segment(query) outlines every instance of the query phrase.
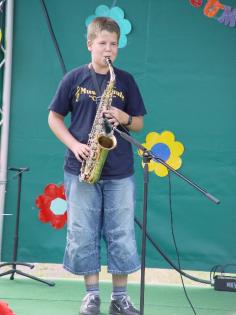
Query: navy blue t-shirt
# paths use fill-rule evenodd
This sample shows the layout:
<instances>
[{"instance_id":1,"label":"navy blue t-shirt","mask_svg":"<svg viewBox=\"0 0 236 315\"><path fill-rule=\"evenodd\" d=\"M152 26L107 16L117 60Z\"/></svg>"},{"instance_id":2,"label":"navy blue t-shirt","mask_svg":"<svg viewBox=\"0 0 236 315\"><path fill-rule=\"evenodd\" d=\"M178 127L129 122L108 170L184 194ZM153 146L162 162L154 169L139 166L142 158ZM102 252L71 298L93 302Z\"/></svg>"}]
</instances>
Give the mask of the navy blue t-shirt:
<instances>
[{"instance_id":1,"label":"navy blue t-shirt","mask_svg":"<svg viewBox=\"0 0 236 315\"><path fill-rule=\"evenodd\" d=\"M87 64L71 71L63 78L51 103L49 109L65 117L70 111L71 115L71 122L69 128L71 134L82 143L87 143L89 134L91 130L95 116L97 107L96 100L96 87L92 78L91 71ZM115 85L113 89L113 96L112 105L120 109L133 116L143 116L146 112L140 92L132 76L128 73L120 69L114 68L116 79ZM125 140L116 132L115 133L117 140L117 147L109 152L101 174L101 179L118 179L127 177L133 174L133 154L131 144ZM75 157L72 151L68 149L65 156L64 169L71 174L78 175L80 171L81 163ZM105 87L110 78L109 73L105 75L101 74L95 74L100 87Z\"/></svg>"}]
</instances>

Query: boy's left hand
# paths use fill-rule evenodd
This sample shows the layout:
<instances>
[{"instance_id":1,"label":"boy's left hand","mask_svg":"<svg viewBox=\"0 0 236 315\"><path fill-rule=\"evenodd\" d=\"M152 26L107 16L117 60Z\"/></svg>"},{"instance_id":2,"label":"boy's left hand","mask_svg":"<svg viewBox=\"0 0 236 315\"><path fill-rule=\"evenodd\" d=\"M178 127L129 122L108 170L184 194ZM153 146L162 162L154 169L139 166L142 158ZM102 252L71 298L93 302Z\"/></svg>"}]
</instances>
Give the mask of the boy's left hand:
<instances>
[{"instance_id":1,"label":"boy's left hand","mask_svg":"<svg viewBox=\"0 0 236 315\"><path fill-rule=\"evenodd\" d=\"M112 107L108 110L106 110L102 113L104 113L106 117L112 125L116 127L120 124L126 125L128 121L129 117L129 115L123 111L113 106L110 106Z\"/></svg>"}]
</instances>

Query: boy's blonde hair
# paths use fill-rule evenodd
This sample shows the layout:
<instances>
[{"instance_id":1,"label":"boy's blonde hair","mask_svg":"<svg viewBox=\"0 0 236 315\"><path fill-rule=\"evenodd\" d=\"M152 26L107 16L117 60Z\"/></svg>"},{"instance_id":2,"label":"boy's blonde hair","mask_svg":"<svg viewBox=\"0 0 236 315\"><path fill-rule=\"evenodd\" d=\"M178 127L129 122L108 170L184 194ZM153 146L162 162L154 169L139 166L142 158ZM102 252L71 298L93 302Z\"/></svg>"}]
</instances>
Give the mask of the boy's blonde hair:
<instances>
[{"instance_id":1,"label":"boy's blonde hair","mask_svg":"<svg viewBox=\"0 0 236 315\"><path fill-rule=\"evenodd\" d=\"M119 40L120 36L120 29L118 24L113 19L106 17L97 17L88 25L87 34L87 40L93 40L97 37L98 33L104 30L113 33L111 32L115 32L117 35L117 40Z\"/></svg>"}]
</instances>

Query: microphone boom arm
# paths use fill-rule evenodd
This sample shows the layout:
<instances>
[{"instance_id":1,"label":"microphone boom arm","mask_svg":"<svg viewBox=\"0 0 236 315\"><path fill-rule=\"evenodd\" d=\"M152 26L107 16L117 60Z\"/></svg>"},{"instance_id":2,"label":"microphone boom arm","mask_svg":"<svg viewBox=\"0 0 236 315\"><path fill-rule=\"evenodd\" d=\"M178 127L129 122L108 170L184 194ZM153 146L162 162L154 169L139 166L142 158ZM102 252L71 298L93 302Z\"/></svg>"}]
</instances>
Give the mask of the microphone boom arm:
<instances>
[{"instance_id":1,"label":"microphone boom arm","mask_svg":"<svg viewBox=\"0 0 236 315\"><path fill-rule=\"evenodd\" d=\"M185 176L179 172L174 169L164 161L160 158L156 156L149 150L148 150L141 144L132 137L126 133L121 131L115 127L113 129L120 134L121 137L125 139L129 142L134 145L146 155L150 159L160 163L165 166L165 167L183 180L189 184L201 193L210 200L216 204L220 204L220 200L215 197L205 190L193 182Z\"/></svg>"}]
</instances>

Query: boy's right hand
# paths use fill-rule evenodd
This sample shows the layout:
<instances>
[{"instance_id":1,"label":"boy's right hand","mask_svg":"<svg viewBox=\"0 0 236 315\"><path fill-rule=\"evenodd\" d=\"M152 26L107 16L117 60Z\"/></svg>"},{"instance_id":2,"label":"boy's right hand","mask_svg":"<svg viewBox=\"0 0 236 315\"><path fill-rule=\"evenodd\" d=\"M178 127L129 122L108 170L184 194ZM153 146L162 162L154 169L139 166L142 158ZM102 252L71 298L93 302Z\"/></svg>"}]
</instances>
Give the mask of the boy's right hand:
<instances>
[{"instance_id":1,"label":"boy's right hand","mask_svg":"<svg viewBox=\"0 0 236 315\"><path fill-rule=\"evenodd\" d=\"M91 152L91 151L87 144L79 143L81 142L76 141L70 149L74 154L77 159L81 162L84 160L86 160L89 156Z\"/></svg>"}]
</instances>

